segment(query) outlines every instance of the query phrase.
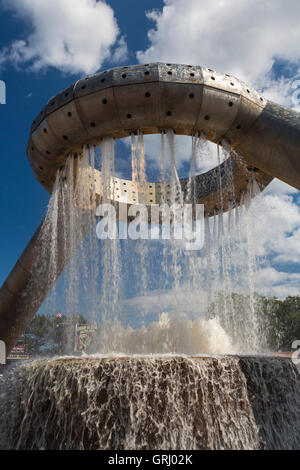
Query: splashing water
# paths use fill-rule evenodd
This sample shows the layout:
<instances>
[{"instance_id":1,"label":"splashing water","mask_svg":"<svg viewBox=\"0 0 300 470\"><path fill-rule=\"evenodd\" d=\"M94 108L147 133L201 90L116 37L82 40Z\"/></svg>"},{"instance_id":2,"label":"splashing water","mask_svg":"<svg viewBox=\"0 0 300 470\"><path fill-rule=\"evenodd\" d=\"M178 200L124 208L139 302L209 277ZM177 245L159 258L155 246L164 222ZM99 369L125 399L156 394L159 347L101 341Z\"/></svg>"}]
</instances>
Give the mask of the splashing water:
<instances>
[{"instance_id":1,"label":"splashing water","mask_svg":"<svg viewBox=\"0 0 300 470\"><path fill-rule=\"evenodd\" d=\"M66 268L60 280L47 299L47 311L64 310L68 317L82 311L90 323L97 324L102 331L109 331L110 339L106 341L99 335L98 349L108 351L107 344L114 344L113 352L126 352L118 349L120 335L118 331L136 331L136 336L142 337L145 344L139 339L140 352L150 352L147 342L147 334L141 334L140 328L160 324L160 315L166 311L174 332L189 331L190 322L207 321L206 326L202 331L202 340L198 337L199 344L195 351L206 352L204 345L208 336L217 333L210 320L218 323L227 339L226 353L254 353L267 350L255 297L255 274L257 266L252 234L253 222L252 195L260 191L253 181L249 186L249 190L244 196L244 207L234 208L234 186L229 147L218 148L218 163L223 163L233 209L223 214L223 192L220 174L216 176L219 181L219 210L213 217L205 219L205 246L200 250L188 252L183 242L174 238L159 241L106 239L100 242L97 238L95 227L95 208L100 201L96 199L95 187L98 183L94 169L101 168L102 202L108 202L115 193L114 139L104 138L101 145L101 158L97 148L85 146L81 157L68 159L65 169L60 171L57 177L45 222L45 251L50 236L51 256L49 266L49 276L54 280L61 271L60 262L57 258L57 245L59 241L56 232L62 232ZM177 170L175 136L172 130L161 133L160 174L162 181L170 180L162 186L162 200L182 206L184 198ZM146 156L143 133L131 134L132 182L138 186L140 195L146 183ZM190 201L195 191L194 182L196 167L207 159L207 144L202 134L192 137L191 162L186 194L186 199ZM154 350L178 353L189 349L189 335L184 333L181 337L186 338L187 346L177 351L173 344L161 336L162 344ZM187 317L186 323L179 321L183 314ZM72 337L68 351L72 353ZM65 308L58 304L65 303Z\"/></svg>"},{"instance_id":2,"label":"splashing water","mask_svg":"<svg viewBox=\"0 0 300 470\"><path fill-rule=\"evenodd\" d=\"M186 314L179 314L175 316L168 313L161 313L156 321L135 329L129 326L125 327L119 322L110 324L110 329L103 330L101 329L94 339L94 343L89 347L89 353L98 353L103 354L116 353L120 353L128 355L135 354L182 354L195 355L204 353L209 354L222 354L235 353L234 348L228 336L217 319L204 320L203 318L197 318L193 321Z\"/></svg>"},{"instance_id":3,"label":"splashing water","mask_svg":"<svg viewBox=\"0 0 300 470\"><path fill-rule=\"evenodd\" d=\"M185 357L168 356L118 357L111 357L79 359L71 358L46 361L37 361L23 365L7 376L4 390L0 387L1 396L0 409L0 449L127 449L185 450L204 449L298 449L300 444L299 429L300 420L299 393L299 377L292 363L281 358Z\"/></svg>"}]
</instances>

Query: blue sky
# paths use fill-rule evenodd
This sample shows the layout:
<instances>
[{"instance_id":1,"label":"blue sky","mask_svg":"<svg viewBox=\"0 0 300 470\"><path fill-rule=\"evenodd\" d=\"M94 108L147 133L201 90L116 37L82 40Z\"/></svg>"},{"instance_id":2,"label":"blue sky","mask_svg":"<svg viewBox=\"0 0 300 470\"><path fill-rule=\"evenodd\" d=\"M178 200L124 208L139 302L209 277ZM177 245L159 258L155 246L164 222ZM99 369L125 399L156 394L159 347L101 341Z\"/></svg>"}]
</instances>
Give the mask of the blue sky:
<instances>
[{"instance_id":1,"label":"blue sky","mask_svg":"<svg viewBox=\"0 0 300 470\"><path fill-rule=\"evenodd\" d=\"M0 209L2 228L0 232L0 285L4 281L40 222L45 213L49 198L48 194L35 179L31 170L26 154L27 141L31 123L50 97L54 95L84 75L84 73L66 73L51 67L38 73L29 71L26 66L17 70L12 62L0 68L0 79L5 81L7 90L6 105L0 105L0 124L1 158ZM143 49L148 46L147 31L149 27L149 21L145 15L145 9L161 7L162 1L146 0L142 2L131 0L113 0L108 3L114 8L117 15L120 29L125 32L129 51L126 61L131 64L138 63L135 55L136 45ZM32 24L22 18L16 18L14 13L3 9L4 3L2 3L0 21L1 25L0 50L10 45L15 39L26 37L32 29ZM102 69L119 65L107 59Z\"/></svg>"},{"instance_id":2,"label":"blue sky","mask_svg":"<svg viewBox=\"0 0 300 470\"><path fill-rule=\"evenodd\" d=\"M300 1L289 0L289 6L282 0L227 1L189 0L110 0L105 3L94 0L0 0L0 77L7 85L7 104L0 106L1 167L0 192L0 285L3 282L45 214L49 196L34 178L26 156L26 148L31 122L50 97L84 75L124 63L128 64L159 61L200 64L224 72L229 72L257 87L270 99L300 111L296 81L300 76ZM270 266L259 273L266 293L282 296L299 292L300 226L299 192L275 180L264 196L265 211L269 214L265 219L259 247L260 256L270 259ZM185 152L183 143L178 145L182 152L182 164L188 160L189 150ZM154 163L156 156L150 155Z\"/></svg>"}]
</instances>

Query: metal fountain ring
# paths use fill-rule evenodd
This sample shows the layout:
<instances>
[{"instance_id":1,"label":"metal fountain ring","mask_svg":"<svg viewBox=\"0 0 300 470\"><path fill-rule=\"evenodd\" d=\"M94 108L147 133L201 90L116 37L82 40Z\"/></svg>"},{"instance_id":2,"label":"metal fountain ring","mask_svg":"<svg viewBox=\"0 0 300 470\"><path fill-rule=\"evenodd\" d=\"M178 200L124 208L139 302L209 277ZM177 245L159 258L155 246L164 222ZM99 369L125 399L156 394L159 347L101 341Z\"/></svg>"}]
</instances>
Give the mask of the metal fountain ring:
<instances>
[{"instance_id":1,"label":"metal fountain ring","mask_svg":"<svg viewBox=\"0 0 300 470\"><path fill-rule=\"evenodd\" d=\"M204 203L206 215L211 215L217 211L220 205L219 191L222 186L222 202L224 211L239 204L250 180L254 178L262 190L270 183L274 175L263 164L259 166L256 158L252 159L251 149L243 147L256 123L265 111L269 103L263 96L254 89L228 74L222 74L206 68L198 66L156 63L114 68L80 80L51 99L32 124L27 152L34 174L47 191L51 192L58 168L63 167L69 154L82 152L84 144L98 145L104 137L122 138L140 130L145 134L160 133L167 129L173 129L176 134L189 135L203 134L213 142L228 145L239 154L233 151L230 158L218 167L195 177L195 195L197 203ZM118 201L129 204L135 203L137 199L135 188L131 181L114 178L121 189ZM160 203L159 190L160 183L149 182L147 195L142 200L149 205ZM225 165L232 165L233 181L229 182ZM186 179L181 179L181 185L184 192L187 183ZM234 201L232 197L232 183L235 189ZM260 151L265 152L264 145Z\"/></svg>"}]
</instances>

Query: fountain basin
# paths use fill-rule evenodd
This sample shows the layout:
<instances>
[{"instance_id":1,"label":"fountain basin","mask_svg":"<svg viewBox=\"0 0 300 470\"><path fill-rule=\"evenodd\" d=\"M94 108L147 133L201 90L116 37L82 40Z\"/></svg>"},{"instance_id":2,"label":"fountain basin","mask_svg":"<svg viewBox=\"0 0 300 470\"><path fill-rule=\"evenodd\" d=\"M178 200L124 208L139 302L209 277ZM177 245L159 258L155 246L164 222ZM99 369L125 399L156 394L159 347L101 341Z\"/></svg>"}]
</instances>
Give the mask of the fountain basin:
<instances>
[{"instance_id":1,"label":"fountain basin","mask_svg":"<svg viewBox=\"0 0 300 470\"><path fill-rule=\"evenodd\" d=\"M300 449L299 427L300 423L299 371L289 359L276 357L238 356L203 356L195 357L171 356L118 356L54 359L29 362L14 370L6 376L1 392L0 447L4 449L144 449L166 450L221 449Z\"/></svg>"}]
</instances>

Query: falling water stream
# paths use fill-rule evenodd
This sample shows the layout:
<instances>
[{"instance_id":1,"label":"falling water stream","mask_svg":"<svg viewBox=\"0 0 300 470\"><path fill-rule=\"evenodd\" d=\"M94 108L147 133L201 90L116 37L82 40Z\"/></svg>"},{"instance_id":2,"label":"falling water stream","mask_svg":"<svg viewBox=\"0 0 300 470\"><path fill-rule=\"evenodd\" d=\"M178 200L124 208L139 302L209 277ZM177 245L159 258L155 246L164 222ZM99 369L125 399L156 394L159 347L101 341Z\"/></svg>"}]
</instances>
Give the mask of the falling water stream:
<instances>
[{"instance_id":1,"label":"falling water stream","mask_svg":"<svg viewBox=\"0 0 300 470\"><path fill-rule=\"evenodd\" d=\"M86 355L74 358L74 334L66 338L65 352L69 357L29 362L8 373L0 388L0 448L69 449L250 449L299 447L299 373L291 361L259 355L268 351L264 329L255 296L255 274L258 268L253 238L254 211L253 196L260 197L257 184L250 182L241 207L234 207L235 193L229 147L218 147L219 164L223 163L232 206L229 212L223 213L223 194L221 173L217 175L219 187L219 203L214 215L204 220L204 246L197 250L187 251L183 240L121 240L117 237L100 241L97 237L95 211L100 201L95 187L102 187L102 202L108 203L116 193L114 139L104 138L100 148L85 146L81 156L70 155L65 166L57 175L42 232L42 250L51 250L48 275L52 285L66 264L64 272L44 303L53 314L61 309L60 304L64 298L66 316L71 319L77 312L82 312L90 324L98 325ZM160 159L161 201L181 206L194 198L196 168L207 159L206 141L202 135L193 136L189 177L185 194L179 181L174 131L169 130L161 134ZM132 181L142 203L147 187L146 152L143 133L131 134L131 155Z\"/></svg>"}]
</instances>

